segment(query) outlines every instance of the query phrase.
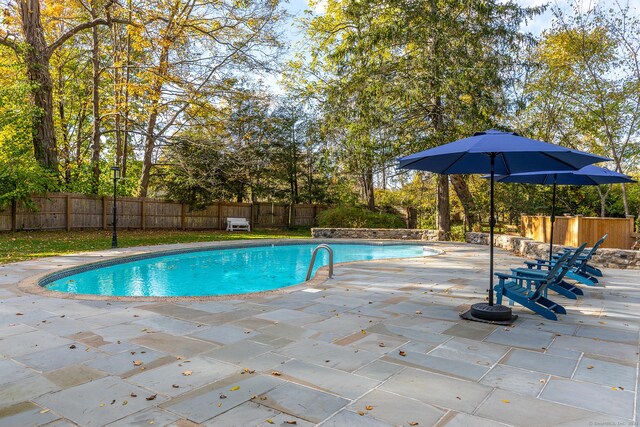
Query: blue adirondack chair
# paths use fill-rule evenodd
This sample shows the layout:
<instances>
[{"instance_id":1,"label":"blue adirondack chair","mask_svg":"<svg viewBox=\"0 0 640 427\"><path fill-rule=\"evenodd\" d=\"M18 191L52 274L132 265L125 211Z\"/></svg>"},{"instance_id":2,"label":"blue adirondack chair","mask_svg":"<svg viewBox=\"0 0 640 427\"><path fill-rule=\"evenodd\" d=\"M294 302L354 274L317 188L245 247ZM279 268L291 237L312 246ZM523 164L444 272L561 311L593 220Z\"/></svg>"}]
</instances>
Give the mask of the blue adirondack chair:
<instances>
[{"instance_id":1,"label":"blue adirondack chair","mask_svg":"<svg viewBox=\"0 0 640 427\"><path fill-rule=\"evenodd\" d=\"M589 273L588 270L588 262L593 256L597 250L602 244L608 235L606 234L584 255L578 257L574 266L566 273L566 277L588 286L596 286L598 279ZM557 254L552 261L544 259L538 259L531 265L527 264L531 268L543 269L544 268L550 268L562 254ZM575 250L571 249L562 252L571 254ZM592 270L596 267L589 266Z\"/></svg>"},{"instance_id":2,"label":"blue adirondack chair","mask_svg":"<svg viewBox=\"0 0 640 427\"><path fill-rule=\"evenodd\" d=\"M552 290L559 294L571 299L577 299L577 296L584 294L582 290L576 286L570 284L563 280L565 276L574 266L587 244L585 243L572 252L567 252L572 255L563 264L554 278L547 283L547 288ZM548 274L548 270L533 269L538 265L536 262L524 261L528 268L517 268L511 270L514 275L523 276L544 277ZM547 297L546 291L543 296Z\"/></svg>"},{"instance_id":3,"label":"blue adirondack chair","mask_svg":"<svg viewBox=\"0 0 640 427\"><path fill-rule=\"evenodd\" d=\"M604 276L600 269L589 264L588 263L591 259L599 247L601 246L608 236L608 233L596 242L596 243L592 249L586 254L582 255L579 259L581 262L584 258L583 266L583 270L586 274L590 275L592 280L595 280L595 284L599 281L595 278Z\"/></svg>"},{"instance_id":4,"label":"blue adirondack chair","mask_svg":"<svg viewBox=\"0 0 640 427\"><path fill-rule=\"evenodd\" d=\"M512 275L501 273L495 273L500 282L493 288L496 292L496 301L500 305L503 297L509 298L510 303L516 302L536 313L550 320L557 320L557 315L554 313L566 314L566 310L560 305L550 300L544 296L548 283L554 279L559 272L562 266L570 255L569 253L565 253L559 259L549 270L546 276L542 277L524 276Z\"/></svg>"}]
</instances>

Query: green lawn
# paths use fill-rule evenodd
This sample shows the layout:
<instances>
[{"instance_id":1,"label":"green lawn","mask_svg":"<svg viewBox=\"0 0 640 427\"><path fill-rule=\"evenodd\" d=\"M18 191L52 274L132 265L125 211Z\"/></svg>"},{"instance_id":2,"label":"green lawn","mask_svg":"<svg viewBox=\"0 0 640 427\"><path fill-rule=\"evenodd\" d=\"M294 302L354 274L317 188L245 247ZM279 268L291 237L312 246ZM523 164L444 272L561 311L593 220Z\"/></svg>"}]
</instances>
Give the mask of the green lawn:
<instances>
[{"instance_id":1,"label":"green lawn","mask_svg":"<svg viewBox=\"0 0 640 427\"><path fill-rule=\"evenodd\" d=\"M0 264L30 259L84 251L107 249L111 247L111 231L38 231L7 233L0 233ZM251 232L202 231L156 230L151 231L129 230L118 231L118 239L119 247L128 247L178 243L273 238L301 238L310 237L310 229L287 230L259 229Z\"/></svg>"}]
</instances>

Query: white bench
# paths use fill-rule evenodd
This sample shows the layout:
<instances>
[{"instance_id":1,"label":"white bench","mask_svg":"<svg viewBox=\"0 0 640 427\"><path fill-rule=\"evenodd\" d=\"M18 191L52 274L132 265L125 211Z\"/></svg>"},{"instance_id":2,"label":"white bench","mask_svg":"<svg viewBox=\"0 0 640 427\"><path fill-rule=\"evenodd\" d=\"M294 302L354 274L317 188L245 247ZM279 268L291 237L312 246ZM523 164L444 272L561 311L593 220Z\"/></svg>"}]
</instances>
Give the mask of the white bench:
<instances>
[{"instance_id":1,"label":"white bench","mask_svg":"<svg viewBox=\"0 0 640 427\"><path fill-rule=\"evenodd\" d=\"M226 220L227 224L226 231L232 231L241 230L250 231L250 224L248 220L244 218L228 217Z\"/></svg>"}]
</instances>

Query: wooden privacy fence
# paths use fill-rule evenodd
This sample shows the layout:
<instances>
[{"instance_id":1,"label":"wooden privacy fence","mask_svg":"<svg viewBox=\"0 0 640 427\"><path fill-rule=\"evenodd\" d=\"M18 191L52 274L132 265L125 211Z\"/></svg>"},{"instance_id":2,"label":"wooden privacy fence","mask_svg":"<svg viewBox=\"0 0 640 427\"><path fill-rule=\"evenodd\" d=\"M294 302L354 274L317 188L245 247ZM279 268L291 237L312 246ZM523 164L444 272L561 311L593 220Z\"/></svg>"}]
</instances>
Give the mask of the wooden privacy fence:
<instances>
[{"instance_id":1,"label":"wooden privacy fence","mask_svg":"<svg viewBox=\"0 0 640 427\"><path fill-rule=\"evenodd\" d=\"M554 228L554 244L577 247L584 242L590 247L605 234L609 234L602 246L608 248L631 249L635 240L632 236L634 231L634 218L609 218L574 216L556 216ZM541 242L550 243L550 216L532 216L522 215L521 220L521 235Z\"/></svg>"},{"instance_id":2,"label":"wooden privacy fence","mask_svg":"<svg viewBox=\"0 0 640 427\"><path fill-rule=\"evenodd\" d=\"M305 204L290 205L279 203L235 203L219 202L208 206L200 210L191 210L187 204L175 203L157 199L122 197L118 197L116 203L118 229L225 229L227 217L247 218L253 227L313 226L318 213L326 208L317 205ZM31 200L36 209L32 209L21 203L14 203L0 212L0 231L41 230L107 229L113 225L113 198L64 193L50 193L43 196L34 196Z\"/></svg>"}]
</instances>

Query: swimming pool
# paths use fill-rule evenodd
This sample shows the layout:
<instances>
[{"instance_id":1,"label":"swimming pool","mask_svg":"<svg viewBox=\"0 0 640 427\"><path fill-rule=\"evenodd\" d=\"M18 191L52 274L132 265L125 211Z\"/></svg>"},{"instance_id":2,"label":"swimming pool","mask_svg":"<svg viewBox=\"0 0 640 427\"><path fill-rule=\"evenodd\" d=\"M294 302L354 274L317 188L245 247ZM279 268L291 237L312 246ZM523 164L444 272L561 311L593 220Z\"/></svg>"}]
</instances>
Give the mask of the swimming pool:
<instances>
[{"instance_id":1,"label":"swimming pool","mask_svg":"<svg viewBox=\"0 0 640 427\"><path fill-rule=\"evenodd\" d=\"M318 243L254 246L250 247L200 250L192 252L169 254L96 267L80 272L72 270L56 274L42 280L40 284L48 290L78 294L114 296L142 296L165 297L188 296L217 296L250 293L272 290L304 282L313 251ZM436 252L420 245L394 244L331 244L334 251L334 263L364 260L415 257L435 254ZM319 251L314 270L328 263L328 254L324 251Z\"/></svg>"}]
</instances>

